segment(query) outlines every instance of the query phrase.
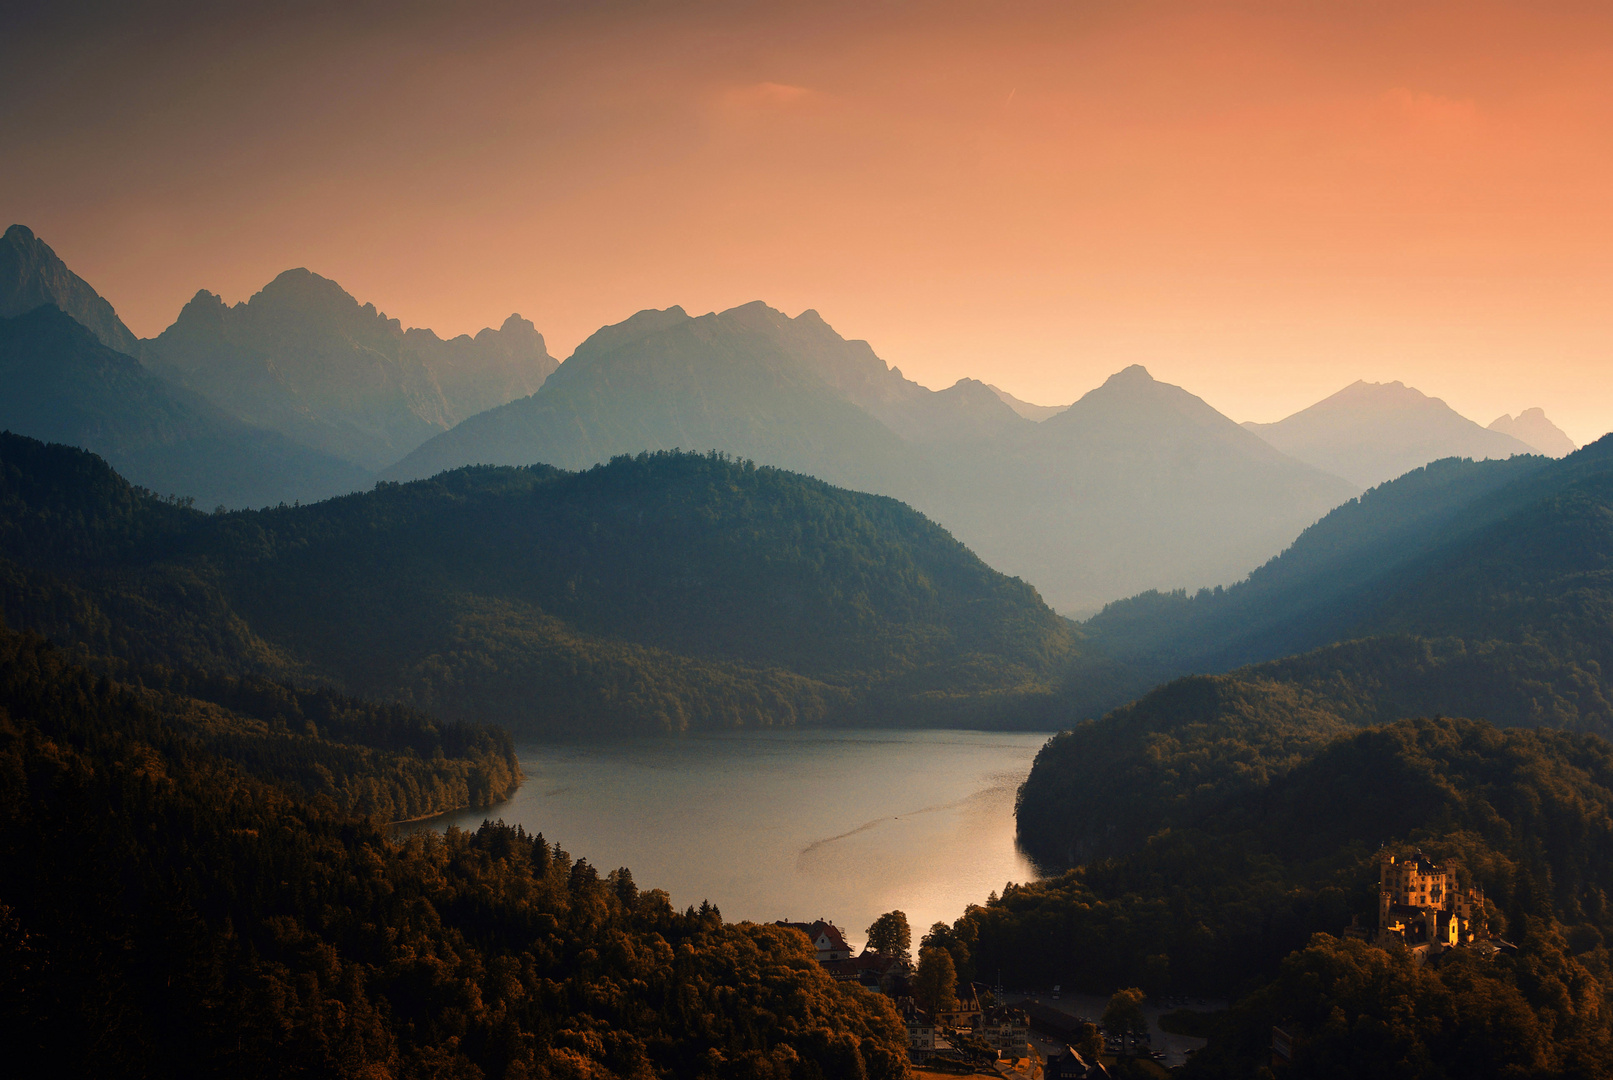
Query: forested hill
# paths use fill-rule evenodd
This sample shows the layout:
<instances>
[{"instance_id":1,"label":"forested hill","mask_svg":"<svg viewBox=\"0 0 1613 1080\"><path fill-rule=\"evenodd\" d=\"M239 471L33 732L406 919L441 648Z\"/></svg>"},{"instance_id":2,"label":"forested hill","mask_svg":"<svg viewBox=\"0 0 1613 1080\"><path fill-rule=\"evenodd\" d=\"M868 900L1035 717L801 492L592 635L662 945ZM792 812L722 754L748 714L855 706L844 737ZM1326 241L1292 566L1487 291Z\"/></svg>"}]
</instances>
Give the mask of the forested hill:
<instances>
[{"instance_id":1,"label":"forested hill","mask_svg":"<svg viewBox=\"0 0 1613 1080\"><path fill-rule=\"evenodd\" d=\"M511 796L522 779L509 733L489 725L441 722L403 707L357 700L325 689L302 690L259 677L235 677L179 672L158 666L137 667L105 657L83 658L91 667L75 668L68 653L56 651L37 635L21 634L0 625L0 709L30 717L66 708L62 697L42 693L41 673L94 672L88 683L73 674L64 685L115 704L117 715L160 716L164 740L228 760L235 770L332 812L391 823L494 804Z\"/></svg>"},{"instance_id":2,"label":"forested hill","mask_svg":"<svg viewBox=\"0 0 1613 1080\"><path fill-rule=\"evenodd\" d=\"M1192 627L1173 640L1204 639L1242 612L1252 626L1272 611L1286 615L1262 631L1281 641L1280 626L1297 627L1294 640L1310 645L1320 635L1333 643L1219 676L1190 676L1159 688L1131 704L1064 733L1044 747L1020 796L1020 839L1043 859L1060 864L1130 848L1158 829L1185 819L1237 791L1264 783L1304 760L1328 739L1358 726L1418 715L1462 714L1506 725L1558 727L1613 735L1613 463L1613 439L1605 439L1545 468L1513 462L1447 466L1450 483L1440 488L1437 468L1377 490L1346 514L1316 530L1248 583L1221 595L1172 602ZM1377 574L1363 572L1378 551L1400 548L1399 561ZM1313 586L1319 596L1315 609L1304 609L1301 597Z\"/></svg>"},{"instance_id":3,"label":"forested hill","mask_svg":"<svg viewBox=\"0 0 1613 1080\"><path fill-rule=\"evenodd\" d=\"M1042 723L1076 650L1073 633L1026 584L992 571L944 531L900 503L716 456L653 453L573 474L550 468L470 468L312 505L206 515L136 492L90 454L0 436L0 552L6 619L97 653L191 669L327 682L351 693L403 702L449 718L492 719L525 731L577 733L851 720L881 723Z\"/></svg>"},{"instance_id":4,"label":"forested hill","mask_svg":"<svg viewBox=\"0 0 1613 1080\"><path fill-rule=\"evenodd\" d=\"M841 1077L906 1078L906 1032L889 1000L830 980L802 934L785 928L727 924L709 905L675 912L663 891L639 889L626 868L606 874L543 838L498 825L390 842L375 825L235 760L209 744L172 697L98 676L36 638L0 630L0 1016L0 1041L10 1057L64 1076L513 1078L678 1077L693 1080L827 1080Z\"/></svg>"},{"instance_id":5,"label":"forested hill","mask_svg":"<svg viewBox=\"0 0 1613 1080\"><path fill-rule=\"evenodd\" d=\"M1154 994L1250 994L1211 1031L1210 1044L1188 1065L1187 1077L1249 1077L1270 1060L1272 1025L1288 1029L1296 1044L1295 1064L1278 1076L1531 1077L1594 1077L1613 1071L1613 970L1607 943L1613 932L1613 746L1596 736L1549 731L1501 730L1477 721L1426 718L1373 727L1336 738L1282 778L1243 790L1151 837L1145 847L1046 880L1015 886L962 916L948 934L979 972L1002 970L1005 980L1102 992L1134 984ZM1405 856L1420 850L1455 873L1459 888L1482 887L1486 929L1518 948L1494 957L1460 950L1419 968L1404 949L1378 949L1342 936L1353 916L1375 928L1380 846Z\"/></svg>"},{"instance_id":6,"label":"forested hill","mask_svg":"<svg viewBox=\"0 0 1613 1080\"><path fill-rule=\"evenodd\" d=\"M1382 598L1383 582L1418 559L1517 510L1543 475L1552 476L1551 462L1543 457L1522 456L1504 460L1441 460L1411 471L1338 507L1300 534L1290 547L1232 587L1193 594L1149 592L1110 604L1085 624L1099 644L1117 656L1167 670L1220 670L1301 652L1349 635Z\"/></svg>"}]
</instances>

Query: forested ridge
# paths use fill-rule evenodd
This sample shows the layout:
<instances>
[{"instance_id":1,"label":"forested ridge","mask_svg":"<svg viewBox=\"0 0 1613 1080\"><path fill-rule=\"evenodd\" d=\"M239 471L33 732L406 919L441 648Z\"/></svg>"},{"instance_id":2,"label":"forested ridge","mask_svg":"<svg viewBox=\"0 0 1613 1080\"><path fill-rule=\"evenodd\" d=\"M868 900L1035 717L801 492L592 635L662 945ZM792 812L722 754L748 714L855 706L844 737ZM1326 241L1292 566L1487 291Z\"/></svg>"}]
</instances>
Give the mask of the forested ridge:
<instances>
[{"instance_id":1,"label":"forested ridge","mask_svg":"<svg viewBox=\"0 0 1613 1080\"><path fill-rule=\"evenodd\" d=\"M449 718L491 720L529 731L578 733L853 720L886 723L1041 724L1068 691L1080 643L1026 583L993 572L939 527L894 500L837 489L805 477L712 455L649 453L573 474L550 468L471 468L310 505L208 515L134 490L89 454L0 436L0 590L8 621L96 653L184 669L262 675L400 702ZM1080 677L1089 686L1113 678L1101 661Z\"/></svg>"},{"instance_id":2,"label":"forested ridge","mask_svg":"<svg viewBox=\"0 0 1613 1080\"><path fill-rule=\"evenodd\" d=\"M0 1029L9 1054L67 1075L554 1077L893 1078L906 1076L905 1028L884 998L831 982L802 934L784 928L726 924L712 907L676 912L658 890L640 891L625 868L606 874L539 837L500 825L391 841L374 825L230 756L178 702L194 681L145 690L87 668L36 636L0 630L0 953ZM298 709L333 731L389 722L316 696L296 699ZM210 686L245 713L292 707L284 694L249 682Z\"/></svg>"},{"instance_id":3,"label":"forested ridge","mask_svg":"<svg viewBox=\"0 0 1613 1080\"><path fill-rule=\"evenodd\" d=\"M948 933L962 945L975 969L1034 986L1060 982L1100 993L1135 984L1155 993L1200 992L1248 996L1219 1025L1209 1046L1189 1067L1190 1076L1245 1077L1269 1062L1272 1024L1290 1029L1302 1051L1283 1076L1533 1077L1602 1076L1613 1070L1613 968L1606 943L1613 928L1613 746L1598 736L1545 730L1503 730L1472 720L1416 719L1369 727L1336 737L1291 770L1198 809L1124 854L1092 861L1054 878L1014 886L967 912ZM1462 887L1484 888L1488 929L1519 947L1515 955L1458 955L1435 970L1415 967L1407 953L1340 939L1353 916L1375 926L1378 852L1383 844L1404 854L1420 850L1454 870Z\"/></svg>"},{"instance_id":4,"label":"forested ridge","mask_svg":"<svg viewBox=\"0 0 1613 1080\"><path fill-rule=\"evenodd\" d=\"M1022 790L1018 809L1021 841L1046 862L1063 865L1130 848L1161 828L1188 819L1235 791L1259 786L1298 764L1339 733L1408 716L1466 715L1508 725L1613 733L1613 439L1605 439L1561 461L1537 468L1531 458L1502 463L1447 463L1452 485L1482 482L1487 491L1460 513L1415 544L1391 529L1412 555L1370 580L1319 601L1313 619L1354 619L1337 640L1300 654L1250 665L1223 675L1192 675L1168 683L1097 720L1078 724L1045 746ZM1362 506L1376 499L1415 509L1429 476L1376 488ZM1248 606L1231 591L1178 602L1207 612ZM1364 558L1359 537L1334 547ZM1272 609L1296 602L1303 589L1297 588ZM1316 575L1330 563L1309 554ZM1258 575L1239 588L1255 596ZM1274 563L1266 574L1294 574ZM1509 470L1525 476L1500 484Z\"/></svg>"},{"instance_id":5,"label":"forested ridge","mask_svg":"<svg viewBox=\"0 0 1613 1080\"><path fill-rule=\"evenodd\" d=\"M1102 991L1133 984L1157 991L1212 990L1242 998L1186 1072L1201 1077L1288 1076L1595 1077L1613 1072L1609 894L1613 844L1613 686L1606 675L1613 658L1613 439L1559 461L1441 462L1381 487L1331 515L1241 586L1191 596L1154 594L1113 606L1086 626L1089 644L1156 672L1200 668L1054 738L1041 750L1016 806L1022 845L1062 875L1010 888L966 913L950 931L981 971L1000 966L1032 983L1061 981ZM1420 849L1485 891L1489 928L1519 947L1492 959L1462 952L1434 969L1341 935L1353 916L1375 925L1377 854L1383 844L1404 854ZM1272 1026L1294 1035L1294 1060L1272 1064ZM1220 663L1259 660L1217 675Z\"/></svg>"},{"instance_id":6,"label":"forested ridge","mask_svg":"<svg viewBox=\"0 0 1613 1080\"><path fill-rule=\"evenodd\" d=\"M1503 460L1441 460L1413 470L1340 505L1304 531L1284 551L1231 587L1162 593L1151 591L1111 603L1085 624L1097 641L1113 654L1165 673L1227 669L1309 650L1348 634L1382 595L1385 579L1423 557L1539 498L1543 478L1563 475L1564 467L1542 457L1519 457Z\"/></svg>"}]
</instances>

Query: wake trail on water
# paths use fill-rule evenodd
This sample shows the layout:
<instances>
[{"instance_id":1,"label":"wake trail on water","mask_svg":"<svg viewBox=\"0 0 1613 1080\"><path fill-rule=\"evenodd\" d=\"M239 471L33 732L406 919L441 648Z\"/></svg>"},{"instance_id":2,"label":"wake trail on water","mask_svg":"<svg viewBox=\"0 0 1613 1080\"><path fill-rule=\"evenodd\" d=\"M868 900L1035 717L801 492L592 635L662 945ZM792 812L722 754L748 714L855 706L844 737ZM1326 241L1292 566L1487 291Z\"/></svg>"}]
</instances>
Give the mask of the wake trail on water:
<instances>
[{"instance_id":1,"label":"wake trail on water","mask_svg":"<svg viewBox=\"0 0 1613 1080\"><path fill-rule=\"evenodd\" d=\"M883 817L870 820L843 833L814 841L801 848L798 854L798 863L807 859L813 854L828 846L871 830L889 821L952 810L962 809L992 799L1017 788L1017 782L1012 774L999 774L989 778L996 782L987 787L951 802L932 805L888 818Z\"/></svg>"}]
</instances>

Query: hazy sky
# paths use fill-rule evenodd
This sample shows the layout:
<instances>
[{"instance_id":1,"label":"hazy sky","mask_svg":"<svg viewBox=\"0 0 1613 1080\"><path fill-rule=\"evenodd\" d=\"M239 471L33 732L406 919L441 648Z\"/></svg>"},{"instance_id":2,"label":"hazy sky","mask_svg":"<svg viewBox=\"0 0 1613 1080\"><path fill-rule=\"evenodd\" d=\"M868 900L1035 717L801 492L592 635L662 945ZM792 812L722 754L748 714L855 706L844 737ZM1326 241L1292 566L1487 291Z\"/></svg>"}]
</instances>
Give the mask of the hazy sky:
<instances>
[{"instance_id":1,"label":"hazy sky","mask_svg":"<svg viewBox=\"0 0 1613 1080\"><path fill-rule=\"evenodd\" d=\"M645 307L681 304L695 314L760 298L793 314L809 306L930 387L975 375L1038 403L1066 403L1131 362L1189 388L1237 419L1275 420L1357 379L1407 381L1480 421L1538 404L1582 443L1613 425L1613 4L1087 0L1042 4L860 3L253 4L7 5L0 17L0 217L32 226L145 337L161 331L198 287L241 301L285 268L307 265L405 322L453 335L525 313L562 357L593 329Z\"/></svg>"}]
</instances>

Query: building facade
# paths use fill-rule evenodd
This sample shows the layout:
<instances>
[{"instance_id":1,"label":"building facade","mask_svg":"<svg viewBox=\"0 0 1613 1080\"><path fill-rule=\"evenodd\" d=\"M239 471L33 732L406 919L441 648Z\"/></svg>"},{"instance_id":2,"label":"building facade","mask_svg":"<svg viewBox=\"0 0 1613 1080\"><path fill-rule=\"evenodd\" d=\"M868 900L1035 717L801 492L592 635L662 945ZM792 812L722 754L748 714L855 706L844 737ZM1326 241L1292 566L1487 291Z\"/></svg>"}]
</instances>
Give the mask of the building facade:
<instances>
[{"instance_id":1,"label":"building facade","mask_svg":"<svg viewBox=\"0 0 1613 1080\"><path fill-rule=\"evenodd\" d=\"M1405 859L1385 850L1380 856L1380 876L1377 929L1373 940L1380 944L1393 940L1403 943L1422 959L1453 947L1471 945L1488 939L1482 891L1460 889L1454 875L1445 867L1428 859L1421 851Z\"/></svg>"}]
</instances>

